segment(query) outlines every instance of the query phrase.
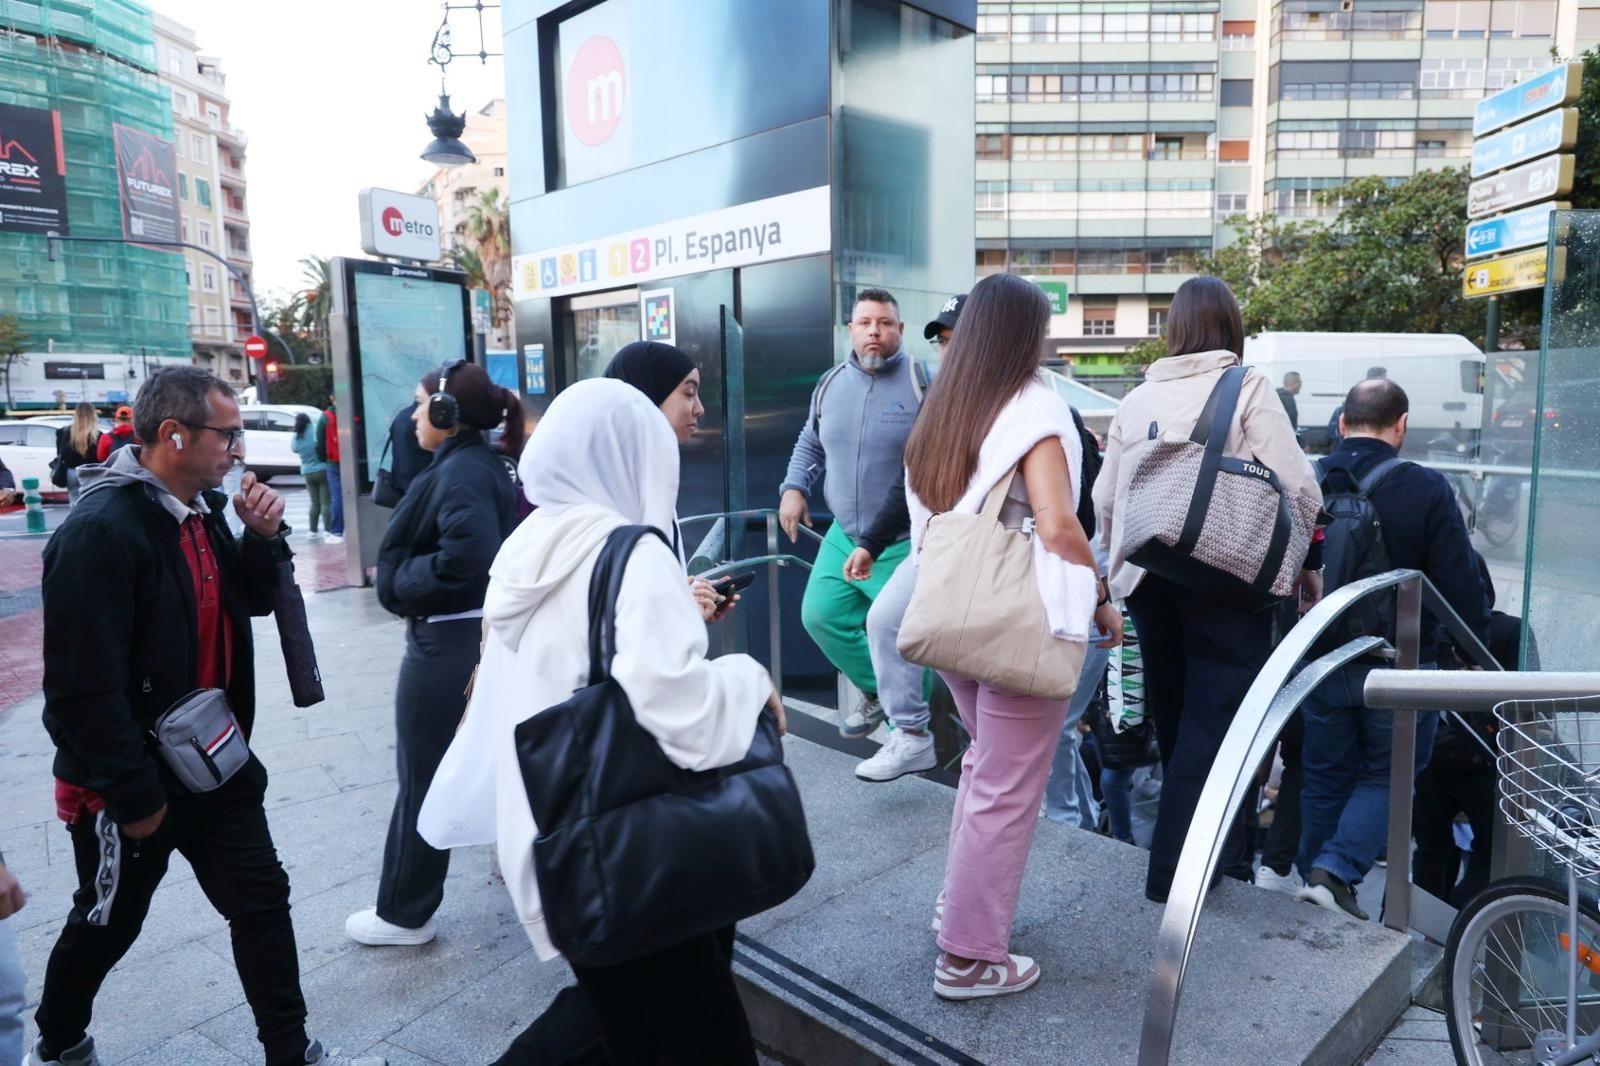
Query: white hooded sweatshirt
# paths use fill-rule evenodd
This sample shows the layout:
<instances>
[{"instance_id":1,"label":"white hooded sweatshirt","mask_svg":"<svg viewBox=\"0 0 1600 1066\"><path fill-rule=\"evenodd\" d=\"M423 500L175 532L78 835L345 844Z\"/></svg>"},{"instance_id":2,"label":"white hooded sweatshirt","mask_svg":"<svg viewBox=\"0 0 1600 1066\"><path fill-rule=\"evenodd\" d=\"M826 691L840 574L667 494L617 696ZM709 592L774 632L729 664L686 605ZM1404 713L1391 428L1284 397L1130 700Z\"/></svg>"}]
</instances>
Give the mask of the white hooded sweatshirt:
<instances>
[{"instance_id":1,"label":"white hooded sweatshirt","mask_svg":"<svg viewBox=\"0 0 1600 1066\"><path fill-rule=\"evenodd\" d=\"M647 524L669 532L678 485L678 449L668 422L640 391L618 380L592 380L572 385L554 401L524 451L519 470L528 498L539 508L507 539L493 565L485 606L485 644L472 697L459 732L441 764L419 815L419 833L438 849L494 843L518 917L541 959L558 955L546 932L533 863L535 827L514 748L515 726L561 703L588 682L588 590L593 567L609 532L625 524ZM772 686L765 668L745 654L707 660L707 634L675 553L654 536L641 539L627 565L618 601L617 646L612 672L642 724L674 764L697 771L729 765L745 757Z\"/></svg>"}]
</instances>

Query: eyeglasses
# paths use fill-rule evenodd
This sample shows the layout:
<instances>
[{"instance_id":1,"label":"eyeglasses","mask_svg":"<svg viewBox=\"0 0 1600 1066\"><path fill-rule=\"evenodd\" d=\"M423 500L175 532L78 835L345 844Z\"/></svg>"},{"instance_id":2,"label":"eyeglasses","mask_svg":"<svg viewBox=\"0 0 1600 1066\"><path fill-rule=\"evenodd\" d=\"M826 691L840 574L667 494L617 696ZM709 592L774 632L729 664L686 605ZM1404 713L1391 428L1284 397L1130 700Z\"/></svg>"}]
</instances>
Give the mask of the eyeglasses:
<instances>
[{"instance_id":1,"label":"eyeglasses","mask_svg":"<svg viewBox=\"0 0 1600 1066\"><path fill-rule=\"evenodd\" d=\"M232 451L243 443L246 431L242 428L224 428L195 423L183 422L187 427L196 430L209 430L224 436L227 450Z\"/></svg>"}]
</instances>

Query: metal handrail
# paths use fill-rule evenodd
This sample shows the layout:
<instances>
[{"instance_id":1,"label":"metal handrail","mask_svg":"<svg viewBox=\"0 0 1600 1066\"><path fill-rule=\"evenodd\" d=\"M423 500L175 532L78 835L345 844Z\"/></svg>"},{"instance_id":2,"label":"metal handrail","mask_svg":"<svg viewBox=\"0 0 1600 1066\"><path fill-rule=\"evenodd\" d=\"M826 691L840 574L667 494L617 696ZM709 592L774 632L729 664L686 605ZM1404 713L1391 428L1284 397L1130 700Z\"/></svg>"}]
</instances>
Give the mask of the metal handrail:
<instances>
[{"instance_id":1,"label":"metal handrail","mask_svg":"<svg viewBox=\"0 0 1600 1066\"><path fill-rule=\"evenodd\" d=\"M1166 1066L1169 1060L1184 976L1195 936L1202 901L1215 872L1223 845L1252 779L1296 709L1325 678L1357 658L1388 647L1377 636L1356 639L1301 668L1312 647L1351 607L1393 588L1397 597L1395 659L1398 669L1414 670L1418 663L1423 603L1469 656L1490 671L1501 667L1468 626L1419 570L1396 570L1357 581L1336 590L1309 611L1278 645L1244 697L1208 774L1177 864L1159 932L1141 1036L1138 1066ZM1396 715L1391 770L1390 870L1385 902L1385 924L1404 929L1409 919L1409 837L1412 764L1415 750L1415 716Z\"/></svg>"},{"instance_id":2,"label":"metal handrail","mask_svg":"<svg viewBox=\"0 0 1600 1066\"><path fill-rule=\"evenodd\" d=\"M1500 703L1513 700L1579 698L1600 693L1600 673L1572 672L1529 672L1517 674L1513 684L1488 673L1455 671L1420 673L1402 671L1376 670L1368 675L1364 690L1364 701L1367 707L1392 710L1421 710L1436 709L1456 713L1490 713Z\"/></svg>"}]
</instances>

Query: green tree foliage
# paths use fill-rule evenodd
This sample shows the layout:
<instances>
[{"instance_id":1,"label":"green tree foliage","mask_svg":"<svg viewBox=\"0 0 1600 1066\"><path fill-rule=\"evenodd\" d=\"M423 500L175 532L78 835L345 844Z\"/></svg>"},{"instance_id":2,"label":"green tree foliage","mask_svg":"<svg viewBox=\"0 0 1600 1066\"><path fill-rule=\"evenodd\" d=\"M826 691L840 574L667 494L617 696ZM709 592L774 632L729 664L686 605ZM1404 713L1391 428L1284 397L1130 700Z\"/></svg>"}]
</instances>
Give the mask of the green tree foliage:
<instances>
[{"instance_id":1,"label":"green tree foliage","mask_svg":"<svg viewBox=\"0 0 1600 1066\"><path fill-rule=\"evenodd\" d=\"M0 371L4 372L6 408L10 409L13 405L11 397L11 380L13 367L25 361L24 354L30 337L21 327L19 318L14 313L0 314Z\"/></svg>"},{"instance_id":2,"label":"green tree foliage","mask_svg":"<svg viewBox=\"0 0 1600 1066\"><path fill-rule=\"evenodd\" d=\"M1461 293L1468 175L1462 168L1423 171L1396 185L1378 177L1359 178L1342 187L1318 193L1320 202L1339 209L1329 221L1288 219L1275 215L1233 219L1241 239L1196 262L1196 270L1225 279L1239 298L1247 335L1268 331L1458 333L1482 344L1485 310L1482 300L1466 300ZM1537 344L1538 301L1507 300L1502 314L1501 340Z\"/></svg>"},{"instance_id":3,"label":"green tree foliage","mask_svg":"<svg viewBox=\"0 0 1600 1066\"><path fill-rule=\"evenodd\" d=\"M1592 49L1581 56L1584 72L1582 89L1577 105L1579 112L1578 142L1575 151L1575 168L1574 187L1569 199L1575 209L1600 209L1600 49Z\"/></svg>"},{"instance_id":4,"label":"green tree foliage","mask_svg":"<svg viewBox=\"0 0 1600 1066\"><path fill-rule=\"evenodd\" d=\"M273 404L302 404L321 409L326 408L328 397L333 392L333 380L332 367L325 365L317 366L296 365L280 367L278 380L270 384L270 397Z\"/></svg>"}]
</instances>

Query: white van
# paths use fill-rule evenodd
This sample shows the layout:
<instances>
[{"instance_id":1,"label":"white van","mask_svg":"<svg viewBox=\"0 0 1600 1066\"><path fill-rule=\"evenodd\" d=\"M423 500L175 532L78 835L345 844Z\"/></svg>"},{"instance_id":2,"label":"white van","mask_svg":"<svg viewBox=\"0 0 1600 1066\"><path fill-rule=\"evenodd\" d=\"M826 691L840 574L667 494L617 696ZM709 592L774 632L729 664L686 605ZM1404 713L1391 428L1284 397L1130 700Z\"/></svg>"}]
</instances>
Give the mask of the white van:
<instances>
[{"instance_id":1,"label":"white van","mask_svg":"<svg viewBox=\"0 0 1600 1066\"><path fill-rule=\"evenodd\" d=\"M314 427L322 414L317 408L301 405L258 405L242 404L240 410L245 436L246 467L255 472L264 483L275 477L300 475L300 460L292 445L294 425L298 414L306 414Z\"/></svg>"},{"instance_id":2,"label":"white van","mask_svg":"<svg viewBox=\"0 0 1600 1066\"><path fill-rule=\"evenodd\" d=\"M1484 354L1470 340L1454 334L1266 332L1246 340L1244 362L1269 376L1275 387L1283 387L1287 373L1299 373L1302 387L1295 399L1302 439L1310 451L1327 451L1330 439L1330 420L1352 386L1369 377L1388 377L1406 390L1410 407L1410 439L1420 443L1448 433L1465 443L1481 430Z\"/></svg>"}]
</instances>

